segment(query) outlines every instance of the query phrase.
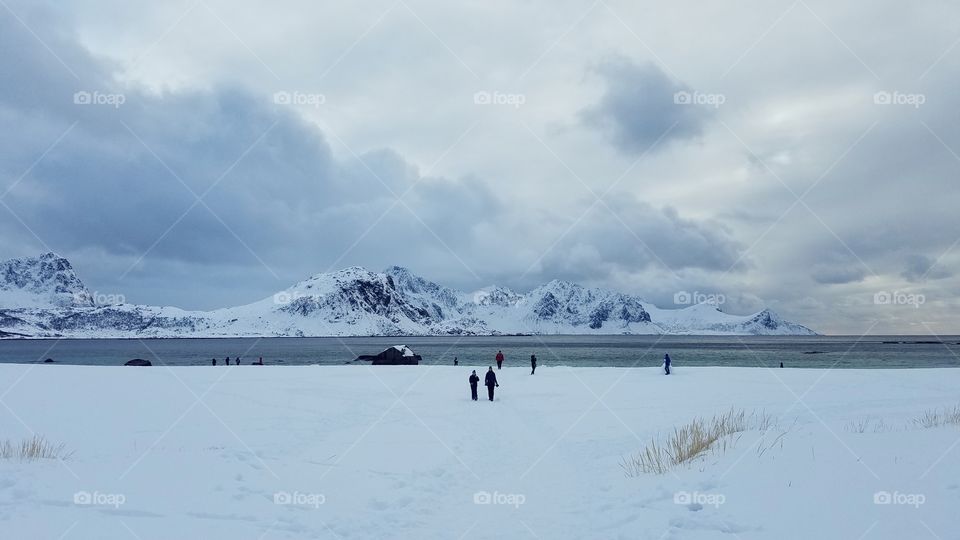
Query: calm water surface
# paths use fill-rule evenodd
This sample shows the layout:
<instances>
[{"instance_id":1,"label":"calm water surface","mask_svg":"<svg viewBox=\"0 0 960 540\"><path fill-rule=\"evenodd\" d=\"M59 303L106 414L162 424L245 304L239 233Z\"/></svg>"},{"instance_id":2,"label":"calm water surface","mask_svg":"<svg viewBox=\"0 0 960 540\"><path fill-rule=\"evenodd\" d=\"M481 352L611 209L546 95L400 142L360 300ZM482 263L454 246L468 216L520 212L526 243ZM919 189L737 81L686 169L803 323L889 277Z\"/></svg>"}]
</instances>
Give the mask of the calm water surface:
<instances>
[{"instance_id":1,"label":"calm water surface","mask_svg":"<svg viewBox=\"0 0 960 540\"><path fill-rule=\"evenodd\" d=\"M664 353L669 352L676 366L723 366L778 367L780 362L791 368L905 368L960 367L960 336L871 336L867 337L835 336L716 337L712 336L526 336L468 337L439 337L277 338L173 339L0 340L0 363L38 363L50 357L55 363L85 365L120 365L133 358L147 359L156 365L210 365L213 357L221 364L225 357L242 357L242 364L248 364L262 356L266 364L295 365L317 364L334 365L350 363L360 354L375 354L392 345L405 344L423 357L423 363L452 365L455 356L462 365L480 366L493 364L497 350L504 350L507 366L529 365L529 356L535 353L541 366L655 366L660 364Z\"/></svg>"}]
</instances>

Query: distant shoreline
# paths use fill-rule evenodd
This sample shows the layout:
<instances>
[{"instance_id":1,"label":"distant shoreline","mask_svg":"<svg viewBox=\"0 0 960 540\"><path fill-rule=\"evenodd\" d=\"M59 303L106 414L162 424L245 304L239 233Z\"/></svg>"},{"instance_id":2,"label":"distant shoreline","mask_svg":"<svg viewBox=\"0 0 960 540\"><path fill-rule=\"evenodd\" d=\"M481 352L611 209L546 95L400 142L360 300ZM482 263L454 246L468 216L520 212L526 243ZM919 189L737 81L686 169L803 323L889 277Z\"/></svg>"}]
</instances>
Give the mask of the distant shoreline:
<instances>
[{"instance_id":1,"label":"distant shoreline","mask_svg":"<svg viewBox=\"0 0 960 540\"><path fill-rule=\"evenodd\" d=\"M764 338L780 340L792 338L807 340L815 340L821 338L847 338L874 342L880 338L898 337L907 338L927 338L912 340L881 340L886 344L960 344L960 334L942 336L950 339L931 340L928 335L899 335L895 336L884 334L862 336L854 334L817 334L813 335L795 334L771 335L759 334L638 334L632 333L610 334L536 334L443 334L353 335L283 336L236 335L230 336L166 336L124 337L70 336L49 337L39 336L0 336L0 341L47 341L80 340L88 341L99 340L121 340L140 341L163 340L266 339L382 339L395 338L399 339L458 338L564 337L571 338L585 337L600 338L634 337L709 338Z\"/></svg>"}]
</instances>

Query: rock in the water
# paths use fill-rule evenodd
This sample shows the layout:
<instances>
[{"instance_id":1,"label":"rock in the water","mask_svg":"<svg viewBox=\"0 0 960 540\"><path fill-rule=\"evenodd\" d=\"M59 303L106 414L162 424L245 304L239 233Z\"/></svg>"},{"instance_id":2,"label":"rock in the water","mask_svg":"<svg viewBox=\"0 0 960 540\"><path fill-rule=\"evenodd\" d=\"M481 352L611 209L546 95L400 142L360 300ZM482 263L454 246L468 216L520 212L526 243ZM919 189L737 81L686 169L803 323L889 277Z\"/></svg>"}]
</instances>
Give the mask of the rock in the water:
<instances>
[{"instance_id":1,"label":"rock in the water","mask_svg":"<svg viewBox=\"0 0 960 540\"><path fill-rule=\"evenodd\" d=\"M376 355L364 355L358 356L356 360L371 361L373 365L418 365L422 358L421 356L416 354L410 349L402 345L391 347Z\"/></svg>"},{"instance_id":2,"label":"rock in the water","mask_svg":"<svg viewBox=\"0 0 960 540\"><path fill-rule=\"evenodd\" d=\"M152 363L150 361L142 359L133 359L125 363L126 366L152 366Z\"/></svg>"}]
</instances>

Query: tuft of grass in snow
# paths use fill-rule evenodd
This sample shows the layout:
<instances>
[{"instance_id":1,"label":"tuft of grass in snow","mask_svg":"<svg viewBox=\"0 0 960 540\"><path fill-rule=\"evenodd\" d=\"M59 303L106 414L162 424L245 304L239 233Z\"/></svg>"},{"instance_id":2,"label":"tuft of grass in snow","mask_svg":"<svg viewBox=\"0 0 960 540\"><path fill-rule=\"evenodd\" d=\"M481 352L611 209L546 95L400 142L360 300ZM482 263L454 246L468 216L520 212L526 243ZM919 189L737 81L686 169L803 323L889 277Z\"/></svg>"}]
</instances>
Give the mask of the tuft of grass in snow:
<instances>
[{"instance_id":1,"label":"tuft of grass in snow","mask_svg":"<svg viewBox=\"0 0 960 540\"><path fill-rule=\"evenodd\" d=\"M867 432L880 433L894 430L895 429L887 425L883 419L875 419L869 416L865 416L858 419L848 422L844 426L844 431L862 434Z\"/></svg>"},{"instance_id":2,"label":"tuft of grass in snow","mask_svg":"<svg viewBox=\"0 0 960 540\"><path fill-rule=\"evenodd\" d=\"M0 459L16 459L22 461L32 461L46 459L64 460L72 456L73 452L67 451L65 443L52 443L48 441L41 435L33 435L32 437L21 441L17 444L8 440L0 441Z\"/></svg>"},{"instance_id":3,"label":"tuft of grass in snow","mask_svg":"<svg viewBox=\"0 0 960 540\"><path fill-rule=\"evenodd\" d=\"M627 477L635 477L646 473L663 474L675 466L690 462L712 450L722 452L726 450L729 435L746 431L750 429L761 428L766 431L773 426L775 420L769 415L764 413L747 415L744 411L732 409L725 414L709 418L697 418L685 425L675 428L672 434L664 440L653 439L644 449L633 455L622 458L620 465Z\"/></svg>"},{"instance_id":4,"label":"tuft of grass in snow","mask_svg":"<svg viewBox=\"0 0 960 540\"><path fill-rule=\"evenodd\" d=\"M920 417L913 419L913 423L918 426L925 428L931 428L946 425L960 425L960 404L951 408L926 410Z\"/></svg>"}]
</instances>

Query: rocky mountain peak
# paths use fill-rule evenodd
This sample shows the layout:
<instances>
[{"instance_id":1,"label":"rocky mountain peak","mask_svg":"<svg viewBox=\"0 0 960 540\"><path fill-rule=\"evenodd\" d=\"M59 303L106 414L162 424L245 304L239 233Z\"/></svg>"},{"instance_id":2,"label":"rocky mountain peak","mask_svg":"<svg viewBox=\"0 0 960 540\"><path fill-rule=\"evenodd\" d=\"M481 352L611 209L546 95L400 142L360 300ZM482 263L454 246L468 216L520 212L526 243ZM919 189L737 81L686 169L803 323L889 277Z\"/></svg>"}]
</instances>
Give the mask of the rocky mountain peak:
<instances>
[{"instance_id":1,"label":"rocky mountain peak","mask_svg":"<svg viewBox=\"0 0 960 540\"><path fill-rule=\"evenodd\" d=\"M49 251L37 257L11 259L0 263L0 291L5 292L0 297L0 301L6 307L39 306L48 305L52 307L94 307L94 297L75 273L69 260Z\"/></svg>"}]
</instances>

